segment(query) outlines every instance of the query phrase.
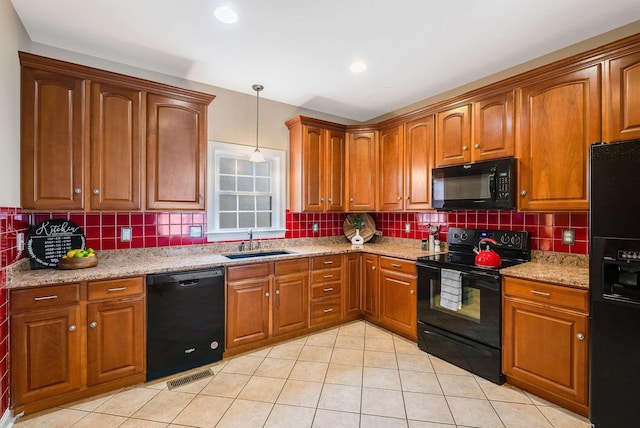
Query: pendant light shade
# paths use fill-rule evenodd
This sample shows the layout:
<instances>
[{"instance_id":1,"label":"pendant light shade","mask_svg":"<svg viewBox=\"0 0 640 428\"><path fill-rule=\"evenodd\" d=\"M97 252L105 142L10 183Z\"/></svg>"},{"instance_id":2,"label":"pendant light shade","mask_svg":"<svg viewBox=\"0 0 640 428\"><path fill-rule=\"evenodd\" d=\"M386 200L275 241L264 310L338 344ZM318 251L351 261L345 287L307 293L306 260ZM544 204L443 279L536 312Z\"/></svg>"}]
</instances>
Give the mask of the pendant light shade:
<instances>
[{"instance_id":1,"label":"pendant light shade","mask_svg":"<svg viewBox=\"0 0 640 428\"><path fill-rule=\"evenodd\" d=\"M259 133L259 94L264 88L262 85L256 84L252 86L252 90L256 91L257 98L256 107L256 147L252 154L250 158L250 162L265 162L265 160L259 149L258 141Z\"/></svg>"}]
</instances>

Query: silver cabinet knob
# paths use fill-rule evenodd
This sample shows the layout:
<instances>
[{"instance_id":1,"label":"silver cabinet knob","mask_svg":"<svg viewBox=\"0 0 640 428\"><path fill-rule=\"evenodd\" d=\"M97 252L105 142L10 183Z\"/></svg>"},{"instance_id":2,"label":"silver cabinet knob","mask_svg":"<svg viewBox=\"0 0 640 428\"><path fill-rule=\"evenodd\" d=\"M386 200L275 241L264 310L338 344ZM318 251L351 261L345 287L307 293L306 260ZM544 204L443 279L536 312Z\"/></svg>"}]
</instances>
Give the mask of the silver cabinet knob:
<instances>
[{"instance_id":1,"label":"silver cabinet knob","mask_svg":"<svg viewBox=\"0 0 640 428\"><path fill-rule=\"evenodd\" d=\"M376 270L376 268L377 267L373 266L372 265L371 270Z\"/></svg>"},{"instance_id":2,"label":"silver cabinet knob","mask_svg":"<svg viewBox=\"0 0 640 428\"><path fill-rule=\"evenodd\" d=\"M93 194L96 195L100 194L100 190L96 188L94 189L93 190Z\"/></svg>"},{"instance_id":3,"label":"silver cabinet knob","mask_svg":"<svg viewBox=\"0 0 640 428\"><path fill-rule=\"evenodd\" d=\"M474 148L480 148L480 146L477 142L475 145L474 143Z\"/></svg>"},{"instance_id":4,"label":"silver cabinet knob","mask_svg":"<svg viewBox=\"0 0 640 428\"><path fill-rule=\"evenodd\" d=\"M327 199L330 204L332 202L332 198L329 198Z\"/></svg>"},{"instance_id":5,"label":"silver cabinet knob","mask_svg":"<svg viewBox=\"0 0 640 428\"><path fill-rule=\"evenodd\" d=\"M320 198L320 202L324 202L324 198Z\"/></svg>"},{"instance_id":6,"label":"silver cabinet knob","mask_svg":"<svg viewBox=\"0 0 640 428\"><path fill-rule=\"evenodd\" d=\"M522 195L520 196L526 196L527 192L526 190L521 190L520 194Z\"/></svg>"},{"instance_id":7,"label":"silver cabinet knob","mask_svg":"<svg viewBox=\"0 0 640 428\"><path fill-rule=\"evenodd\" d=\"M402 196L398 196L397 199L398 201L402 200Z\"/></svg>"},{"instance_id":8,"label":"silver cabinet knob","mask_svg":"<svg viewBox=\"0 0 640 428\"><path fill-rule=\"evenodd\" d=\"M468 148L465 144L463 147L462 145L462 150L465 151L469 150L468 149Z\"/></svg>"},{"instance_id":9,"label":"silver cabinet knob","mask_svg":"<svg viewBox=\"0 0 640 428\"><path fill-rule=\"evenodd\" d=\"M578 333L576 336L577 339L581 341L584 340L584 334L582 333Z\"/></svg>"},{"instance_id":10,"label":"silver cabinet knob","mask_svg":"<svg viewBox=\"0 0 640 428\"><path fill-rule=\"evenodd\" d=\"M279 289L275 291L275 294L278 295L280 294L280 290Z\"/></svg>"},{"instance_id":11,"label":"silver cabinet knob","mask_svg":"<svg viewBox=\"0 0 640 428\"><path fill-rule=\"evenodd\" d=\"M410 294L413 295L415 294L415 290L410 290Z\"/></svg>"},{"instance_id":12,"label":"silver cabinet knob","mask_svg":"<svg viewBox=\"0 0 640 428\"><path fill-rule=\"evenodd\" d=\"M74 193L79 194L81 193L81 189L79 188L75 188L74 191Z\"/></svg>"},{"instance_id":13,"label":"silver cabinet knob","mask_svg":"<svg viewBox=\"0 0 640 428\"><path fill-rule=\"evenodd\" d=\"M69 331L73 332L76 331L76 327L77 329L76 325L70 325L69 327Z\"/></svg>"},{"instance_id":14,"label":"silver cabinet knob","mask_svg":"<svg viewBox=\"0 0 640 428\"><path fill-rule=\"evenodd\" d=\"M350 202L354 202L354 198L350 198Z\"/></svg>"},{"instance_id":15,"label":"silver cabinet knob","mask_svg":"<svg viewBox=\"0 0 640 428\"><path fill-rule=\"evenodd\" d=\"M96 328L97 326L97 322L94 321L89 324L90 328Z\"/></svg>"},{"instance_id":16,"label":"silver cabinet knob","mask_svg":"<svg viewBox=\"0 0 640 428\"><path fill-rule=\"evenodd\" d=\"M269 291L268 293L267 291L265 294L265 298L266 296L268 298L270 295Z\"/></svg>"}]
</instances>

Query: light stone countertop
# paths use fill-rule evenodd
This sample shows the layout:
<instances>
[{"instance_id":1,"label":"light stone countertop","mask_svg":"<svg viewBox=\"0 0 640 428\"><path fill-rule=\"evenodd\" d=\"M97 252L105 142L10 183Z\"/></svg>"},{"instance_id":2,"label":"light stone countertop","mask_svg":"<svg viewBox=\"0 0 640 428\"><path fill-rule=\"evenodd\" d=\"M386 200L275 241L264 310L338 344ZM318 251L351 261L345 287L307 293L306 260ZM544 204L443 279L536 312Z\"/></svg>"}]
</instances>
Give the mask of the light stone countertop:
<instances>
[{"instance_id":1,"label":"light stone countertop","mask_svg":"<svg viewBox=\"0 0 640 428\"><path fill-rule=\"evenodd\" d=\"M168 247L148 249L98 251L97 255L99 262L96 267L73 270L49 269L30 270L29 260L23 260L12 267L7 276L7 288L11 289L85 281L109 279L158 273L248 264L298 258L357 252L364 252L414 261L419 257L437 253L421 250L419 240L399 239L386 238L374 243L366 243L360 247L353 246L344 239L317 238L313 240L303 239L264 241L262 251L269 251L277 249L286 249L290 254L231 260L223 255L238 252L237 244L211 244L194 246Z\"/></svg>"},{"instance_id":2,"label":"light stone countertop","mask_svg":"<svg viewBox=\"0 0 640 428\"><path fill-rule=\"evenodd\" d=\"M589 258L585 255L573 255L561 253L534 251L532 254L532 261L526 263L503 269L500 271L503 275L516 278L539 281L577 288L589 289Z\"/></svg>"}]
</instances>

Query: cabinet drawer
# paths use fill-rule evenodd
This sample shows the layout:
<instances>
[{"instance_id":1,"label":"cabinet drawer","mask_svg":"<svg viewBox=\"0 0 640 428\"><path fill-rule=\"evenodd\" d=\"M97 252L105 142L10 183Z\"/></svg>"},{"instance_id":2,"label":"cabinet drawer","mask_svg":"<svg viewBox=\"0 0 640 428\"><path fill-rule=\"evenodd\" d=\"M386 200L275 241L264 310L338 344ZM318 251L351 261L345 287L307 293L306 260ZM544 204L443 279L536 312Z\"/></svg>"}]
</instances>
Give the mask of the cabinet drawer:
<instances>
[{"instance_id":1,"label":"cabinet drawer","mask_svg":"<svg viewBox=\"0 0 640 428\"><path fill-rule=\"evenodd\" d=\"M311 300L311 325L316 325L339 320L341 316L340 312L341 308L341 301L340 296L337 296L328 298Z\"/></svg>"},{"instance_id":2,"label":"cabinet drawer","mask_svg":"<svg viewBox=\"0 0 640 428\"><path fill-rule=\"evenodd\" d=\"M331 282L312 287L311 299L321 298L330 296L339 295L341 290L341 282Z\"/></svg>"},{"instance_id":3,"label":"cabinet drawer","mask_svg":"<svg viewBox=\"0 0 640 428\"><path fill-rule=\"evenodd\" d=\"M16 290L12 290L10 296L10 306L12 312L24 310L36 310L49 307L76 304L80 301L80 284L68 284L63 285L44 287L36 287L28 289Z\"/></svg>"},{"instance_id":4,"label":"cabinet drawer","mask_svg":"<svg viewBox=\"0 0 640 428\"><path fill-rule=\"evenodd\" d=\"M303 258L301 259L295 259L275 262L275 275L280 276L298 273L308 272L309 268L309 258Z\"/></svg>"},{"instance_id":5,"label":"cabinet drawer","mask_svg":"<svg viewBox=\"0 0 640 428\"><path fill-rule=\"evenodd\" d=\"M416 270L415 263L409 261L392 258L386 257L380 257L380 268L383 269L400 272L411 275L416 275Z\"/></svg>"},{"instance_id":6,"label":"cabinet drawer","mask_svg":"<svg viewBox=\"0 0 640 428\"><path fill-rule=\"evenodd\" d=\"M589 304L588 291L546 283L505 277L504 280L504 290L505 296L517 297L532 301L574 309L588 313Z\"/></svg>"},{"instance_id":7,"label":"cabinet drawer","mask_svg":"<svg viewBox=\"0 0 640 428\"><path fill-rule=\"evenodd\" d=\"M341 266L342 256L340 255L330 255L328 256L321 256L312 258L311 261L312 270L320 270L325 269L336 268Z\"/></svg>"},{"instance_id":8,"label":"cabinet drawer","mask_svg":"<svg viewBox=\"0 0 640 428\"><path fill-rule=\"evenodd\" d=\"M329 269L317 271L313 271L311 275L312 276L311 280L313 284L317 284L325 282L341 281L342 272L342 268L336 268L334 269Z\"/></svg>"},{"instance_id":9,"label":"cabinet drawer","mask_svg":"<svg viewBox=\"0 0 640 428\"><path fill-rule=\"evenodd\" d=\"M144 283L142 277L134 277L114 280L98 281L90 282L88 285L88 301L98 300L117 298L132 295L144 294Z\"/></svg>"},{"instance_id":10,"label":"cabinet drawer","mask_svg":"<svg viewBox=\"0 0 640 428\"><path fill-rule=\"evenodd\" d=\"M272 272L272 268L273 264L268 262L260 263L245 265L228 267L227 269L226 276L227 282L264 277L268 277Z\"/></svg>"}]
</instances>

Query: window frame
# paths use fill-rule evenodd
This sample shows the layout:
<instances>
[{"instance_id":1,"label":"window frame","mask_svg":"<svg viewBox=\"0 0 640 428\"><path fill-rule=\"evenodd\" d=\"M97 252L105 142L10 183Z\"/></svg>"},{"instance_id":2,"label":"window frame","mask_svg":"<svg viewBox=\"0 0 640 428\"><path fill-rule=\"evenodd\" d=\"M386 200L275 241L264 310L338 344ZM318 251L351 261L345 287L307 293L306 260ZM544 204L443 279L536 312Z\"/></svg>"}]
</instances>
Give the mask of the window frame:
<instances>
[{"instance_id":1,"label":"window frame","mask_svg":"<svg viewBox=\"0 0 640 428\"><path fill-rule=\"evenodd\" d=\"M253 239L276 238L283 238L286 233L285 221L286 213L286 151L277 149L259 148L266 161L270 162L270 173L272 204L272 228L241 228L231 230L219 229L219 199L220 189L219 158L226 156L238 159L248 160L256 146L252 146L214 141L208 141L207 188L207 229L206 234L208 242L246 240L249 236L249 229L253 231Z\"/></svg>"}]
</instances>

